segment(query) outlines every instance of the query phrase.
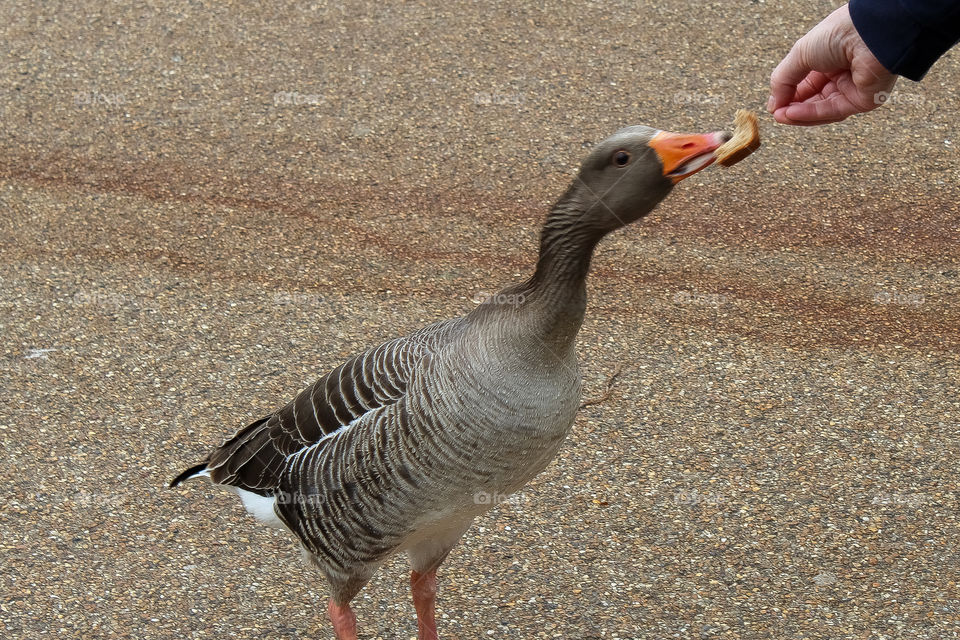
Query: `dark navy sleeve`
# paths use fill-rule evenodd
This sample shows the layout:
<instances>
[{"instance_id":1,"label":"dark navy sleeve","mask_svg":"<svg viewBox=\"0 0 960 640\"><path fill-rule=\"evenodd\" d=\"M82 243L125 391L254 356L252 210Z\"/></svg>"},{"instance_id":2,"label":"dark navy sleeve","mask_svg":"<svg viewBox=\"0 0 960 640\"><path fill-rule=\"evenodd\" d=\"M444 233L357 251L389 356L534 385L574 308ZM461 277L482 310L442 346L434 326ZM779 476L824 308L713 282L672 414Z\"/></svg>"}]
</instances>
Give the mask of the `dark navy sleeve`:
<instances>
[{"instance_id":1,"label":"dark navy sleeve","mask_svg":"<svg viewBox=\"0 0 960 640\"><path fill-rule=\"evenodd\" d=\"M920 80L939 57L960 40L960 0L850 0L849 9L852 21L860 36L874 55L889 71L915 81Z\"/></svg>"}]
</instances>

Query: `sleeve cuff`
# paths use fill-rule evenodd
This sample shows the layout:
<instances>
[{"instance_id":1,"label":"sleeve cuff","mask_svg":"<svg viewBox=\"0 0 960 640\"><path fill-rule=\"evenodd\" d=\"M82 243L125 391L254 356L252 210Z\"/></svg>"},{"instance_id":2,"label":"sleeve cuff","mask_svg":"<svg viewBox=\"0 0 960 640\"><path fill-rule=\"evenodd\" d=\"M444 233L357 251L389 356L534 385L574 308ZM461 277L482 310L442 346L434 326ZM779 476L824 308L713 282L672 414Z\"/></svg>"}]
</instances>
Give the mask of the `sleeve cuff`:
<instances>
[{"instance_id":1,"label":"sleeve cuff","mask_svg":"<svg viewBox=\"0 0 960 640\"><path fill-rule=\"evenodd\" d=\"M944 4L942 20L937 28L933 28L917 19L925 12L932 22L938 17L934 7L927 7L927 11L920 11L917 16L899 0L850 0L849 5L850 15L857 32L881 64L891 72L915 81L922 79L934 62L956 43L958 38L958 3L926 3L930 5Z\"/></svg>"}]
</instances>

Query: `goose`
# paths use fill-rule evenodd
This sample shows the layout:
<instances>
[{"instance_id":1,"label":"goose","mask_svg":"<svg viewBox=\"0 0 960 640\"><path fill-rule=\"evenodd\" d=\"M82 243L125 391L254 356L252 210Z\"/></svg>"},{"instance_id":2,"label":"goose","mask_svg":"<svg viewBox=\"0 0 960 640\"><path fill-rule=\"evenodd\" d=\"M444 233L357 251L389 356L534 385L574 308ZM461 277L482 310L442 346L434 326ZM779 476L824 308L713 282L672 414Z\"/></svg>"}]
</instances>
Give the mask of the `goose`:
<instances>
[{"instance_id":1,"label":"goose","mask_svg":"<svg viewBox=\"0 0 960 640\"><path fill-rule=\"evenodd\" d=\"M245 508L260 521L289 530L298 541L307 560L317 566L329 584L328 616L338 640L357 640L357 619L349 604L388 556L405 551L411 567L410 584L420 640L438 640L435 617L438 568L475 518L534 478L555 456L571 428L580 403L581 381L574 344L586 310L586 279L595 246L606 234L648 215L678 182L712 164L715 150L730 137L726 133L680 134L631 125L593 147L572 183L548 214L540 236L539 256L532 276L489 297L465 316L439 322L374 347L344 362L271 414L240 429L198 463L173 478L170 487L199 476L238 494Z\"/></svg>"}]
</instances>

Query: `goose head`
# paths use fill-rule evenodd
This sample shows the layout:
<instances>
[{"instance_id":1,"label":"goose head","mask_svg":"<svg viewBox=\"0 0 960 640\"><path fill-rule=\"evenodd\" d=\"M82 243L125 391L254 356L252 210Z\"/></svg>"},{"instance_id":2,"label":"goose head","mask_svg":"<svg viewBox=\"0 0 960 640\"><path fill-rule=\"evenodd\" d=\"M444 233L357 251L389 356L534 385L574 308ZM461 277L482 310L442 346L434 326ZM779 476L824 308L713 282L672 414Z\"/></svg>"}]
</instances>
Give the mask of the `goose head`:
<instances>
[{"instance_id":1,"label":"goose head","mask_svg":"<svg viewBox=\"0 0 960 640\"><path fill-rule=\"evenodd\" d=\"M714 151L729 138L729 134L718 132L702 134L680 134L657 130L646 126L631 126L622 129L596 146L582 164L579 173L567 195L571 198L593 228L605 233L633 222L651 212L678 182L710 165L714 160Z\"/></svg>"}]
</instances>

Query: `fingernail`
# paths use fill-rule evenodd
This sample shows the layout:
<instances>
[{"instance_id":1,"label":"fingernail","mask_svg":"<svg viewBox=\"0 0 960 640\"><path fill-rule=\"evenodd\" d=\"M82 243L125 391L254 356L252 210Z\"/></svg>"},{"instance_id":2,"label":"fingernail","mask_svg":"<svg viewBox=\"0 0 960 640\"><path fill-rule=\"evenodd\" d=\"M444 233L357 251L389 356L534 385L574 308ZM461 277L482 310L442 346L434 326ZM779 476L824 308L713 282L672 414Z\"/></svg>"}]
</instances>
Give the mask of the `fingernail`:
<instances>
[{"instance_id":1,"label":"fingernail","mask_svg":"<svg viewBox=\"0 0 960 640\"><path fill-rule=\"evenodd\" d=\"M773 96L771 95L768 99L766 106L767 111L771 113L774 111L775 100Z\"/></svg>"}]
</instances>

